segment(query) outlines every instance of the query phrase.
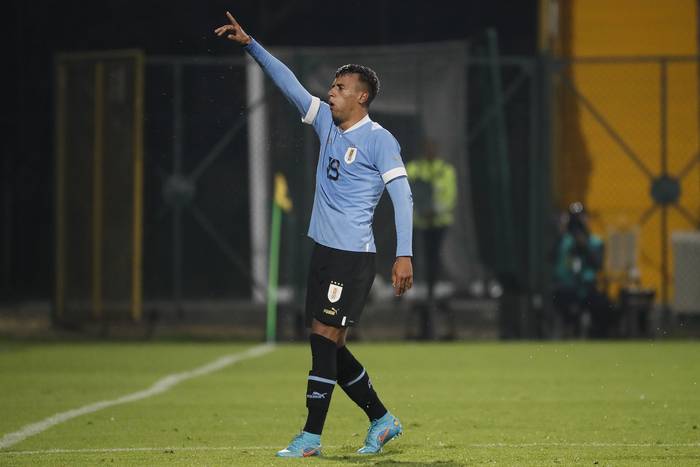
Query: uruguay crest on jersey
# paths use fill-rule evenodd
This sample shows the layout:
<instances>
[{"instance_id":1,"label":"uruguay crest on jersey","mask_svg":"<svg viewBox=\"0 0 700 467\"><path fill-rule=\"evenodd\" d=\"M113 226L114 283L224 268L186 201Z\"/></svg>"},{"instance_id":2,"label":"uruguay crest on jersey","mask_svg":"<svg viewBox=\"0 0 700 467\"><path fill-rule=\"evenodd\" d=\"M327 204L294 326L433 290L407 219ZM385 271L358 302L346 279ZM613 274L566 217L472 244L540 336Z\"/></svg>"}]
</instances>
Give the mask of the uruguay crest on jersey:
<instances>
[{"instance_id":1,"label":"uruguay crest on jersey","mask_svg":"<svg viewBox=\"0 0 700 467\"><path fill-rule=\"evenodd\" d=\"M346 152L344 158L345 162L348 164L352 164L355 160L357 152L357 148L355 147L349 147Z\"/></svg>"}]
</instances>

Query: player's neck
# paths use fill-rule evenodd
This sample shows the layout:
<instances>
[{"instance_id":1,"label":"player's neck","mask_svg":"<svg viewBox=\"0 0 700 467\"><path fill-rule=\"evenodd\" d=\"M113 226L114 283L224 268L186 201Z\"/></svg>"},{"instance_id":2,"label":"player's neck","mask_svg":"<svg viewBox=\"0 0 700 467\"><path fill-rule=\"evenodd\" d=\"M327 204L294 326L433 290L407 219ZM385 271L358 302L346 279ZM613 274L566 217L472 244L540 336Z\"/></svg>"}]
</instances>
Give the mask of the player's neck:
<instances>
[{"instance_id":1,"label":"player's neck","mask_svg":"<svg viewBox=\"0 0 700 467\"><path fill-rule=\"evenodd\" d=\"M357 123L366 117L368 113L366 109L362 108L362 110L354 113L346 120L338 124L339 128L344 131L350 128Z\"/></svg>"}]
</instances>

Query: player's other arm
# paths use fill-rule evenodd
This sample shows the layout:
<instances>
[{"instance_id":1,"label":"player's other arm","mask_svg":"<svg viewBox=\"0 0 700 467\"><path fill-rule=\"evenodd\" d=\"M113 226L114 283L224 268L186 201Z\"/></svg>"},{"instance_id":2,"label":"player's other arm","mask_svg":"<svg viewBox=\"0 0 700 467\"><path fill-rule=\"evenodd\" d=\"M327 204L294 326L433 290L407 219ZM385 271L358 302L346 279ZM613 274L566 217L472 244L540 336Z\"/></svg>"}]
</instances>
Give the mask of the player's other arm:
<instances>
[{"instance_id":1,"label":"player's other arm","mask_svg":"<svg viewBox=\"0 0 700 467\"><path fill-rule=\"evenodd\" d=\"M412 287L413 279L412 262L411 264L412 249L413 205L411 192L407 177L407 173L402 161L400 146L390 133L383 129L379 129L376 133L374 144L375 165L379 172L392 200L396 229L397 246L396 251L396 260L392 269L392 282L396 295L401 295Z\"/></svg>"},{"instance_id":2,"label":"player's other arm","mask_svg":"<svg viewBox=\"0 0 700 467\"><path fill-rule=\"evenodd\" d=\"M401 176L390 181L385 187L389 193L394 209L397 240L397 247L396 260L392 268L392 284L395 290L395 295L401 295L412 287L413 280L412 261L411 263L412 251L412 218L413 214L412 197L409 184L406 176Z\"/></svg>"},{"instance_id":3,"label":"player's other arm","mask_svg":"<svg viewBox=\"0 0 700 467\"><path fill-rule=\"evenodd\" d=\"M218 37L224 37L241 45L261 67L291 103L295 105L302 116L305 123L312 123L320 106L320 99L311 95L301 84L289 68L267 51L242 29L240 25L230 13L226 11L229 23L214 30Z\"/></svg>"}]
</instances>

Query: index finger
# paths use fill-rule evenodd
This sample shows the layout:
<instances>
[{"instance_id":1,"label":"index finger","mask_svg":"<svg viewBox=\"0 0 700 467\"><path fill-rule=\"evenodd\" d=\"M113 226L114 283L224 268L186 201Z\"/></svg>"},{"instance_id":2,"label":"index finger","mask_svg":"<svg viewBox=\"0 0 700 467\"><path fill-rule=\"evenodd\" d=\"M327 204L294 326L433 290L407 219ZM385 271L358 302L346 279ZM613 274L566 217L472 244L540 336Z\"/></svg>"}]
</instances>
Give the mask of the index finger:
<instances>
[{"instance_id":1,"label":"index finger","mask_svg":"<svg viewBox=\"0 0 700 467\"><path fill-rule=\"evenodd\" d=\"M238 26L238 24L234 17L232 16L230 12L227 11L226 14L229 19L232 25L237 26Z\"/></svg>"}]
</instances>

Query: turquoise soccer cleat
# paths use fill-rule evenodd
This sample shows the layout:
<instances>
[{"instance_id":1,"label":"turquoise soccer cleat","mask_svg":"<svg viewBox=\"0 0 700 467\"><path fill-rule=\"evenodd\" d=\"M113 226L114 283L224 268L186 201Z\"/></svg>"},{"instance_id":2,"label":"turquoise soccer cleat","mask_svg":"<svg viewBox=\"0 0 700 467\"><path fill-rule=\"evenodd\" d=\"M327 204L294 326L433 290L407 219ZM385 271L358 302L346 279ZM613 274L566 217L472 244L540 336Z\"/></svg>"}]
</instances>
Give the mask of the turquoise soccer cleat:
<instances>
[{"instance_id":1,"label":"turquoise soccer cleat","mask_svg":"<svg viewBox=\"0 0 700 467\"><path fill-rule=\"evenodd\" d=\"M364 446L357 452L361 454L373 454L381 452L384 445L391 440L397 437L403 433L402 426L399 420L388 411L384 416L371 422L365 441Z\"/></svg>"},{"instance_id":2,"label":"turquoise soccer cleat","mask_svg":"<svg viewBox=\"0 0 700 467\"><path fill-rule=\"evenodd\" d=\"M318 435L302 431L300 434L293 438L288 447L282 450L278 451L276 455L279 457L299 457L297 458L306 457L317 456L321 454L320 434Z\"/></svg>"}]
</instances>

